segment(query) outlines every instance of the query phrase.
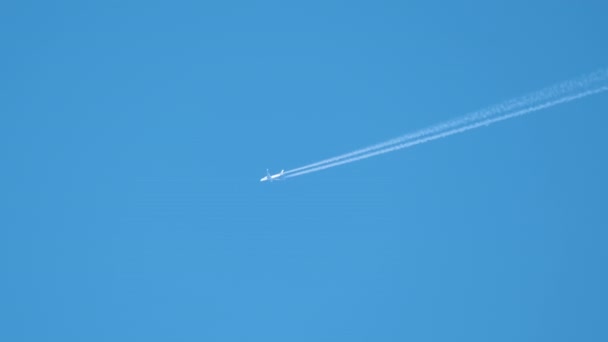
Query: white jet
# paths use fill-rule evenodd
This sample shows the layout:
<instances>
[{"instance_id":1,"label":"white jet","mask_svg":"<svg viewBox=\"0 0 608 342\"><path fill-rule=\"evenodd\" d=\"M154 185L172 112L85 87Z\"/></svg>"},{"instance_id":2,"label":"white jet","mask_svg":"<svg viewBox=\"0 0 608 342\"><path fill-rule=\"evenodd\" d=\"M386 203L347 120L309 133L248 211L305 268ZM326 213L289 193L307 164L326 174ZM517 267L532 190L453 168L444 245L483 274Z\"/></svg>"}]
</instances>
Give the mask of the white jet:
<instances>
[{"instance_id":1,"label":"white jet","mask_svg":"<svg viewBox=\"0 0 608 342\"><path fill-rule=\"evenodd\" d=\"M260 179L260 182L270 181L271 182L276 180L280 180L284 174L284 170L283 170L279 173L274 175L270 175L269 171L267 169L267 176L264 177Z\"/></svg>"}]
</instances>

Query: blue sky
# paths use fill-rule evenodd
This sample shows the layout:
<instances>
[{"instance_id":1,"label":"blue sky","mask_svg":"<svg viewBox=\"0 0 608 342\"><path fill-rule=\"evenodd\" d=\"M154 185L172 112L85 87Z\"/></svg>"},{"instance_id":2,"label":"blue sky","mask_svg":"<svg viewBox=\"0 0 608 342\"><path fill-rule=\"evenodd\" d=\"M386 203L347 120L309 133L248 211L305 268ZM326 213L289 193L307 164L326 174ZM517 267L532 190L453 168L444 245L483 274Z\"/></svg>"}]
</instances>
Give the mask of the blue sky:
<instances>
[{"instance_id":1,"label":"blue sky","mask_svg":"<svg viewBox=\"0 0 608 342\"><path fill-rule=\"evenodd\" d=\"M404 134L606 66L607 5L600 1L511 1L501 5L484 1L449 3L423 1L189 2L131 1L8 1L0 6L2 77L0 84L0 189L0 340L13 341L455 341L600 341L608 339L605 323L608 304L606 191L607 95L599 95L428 144L274 184L258 183L265 171L293 168Z\"/></svg>"}]
</instances>

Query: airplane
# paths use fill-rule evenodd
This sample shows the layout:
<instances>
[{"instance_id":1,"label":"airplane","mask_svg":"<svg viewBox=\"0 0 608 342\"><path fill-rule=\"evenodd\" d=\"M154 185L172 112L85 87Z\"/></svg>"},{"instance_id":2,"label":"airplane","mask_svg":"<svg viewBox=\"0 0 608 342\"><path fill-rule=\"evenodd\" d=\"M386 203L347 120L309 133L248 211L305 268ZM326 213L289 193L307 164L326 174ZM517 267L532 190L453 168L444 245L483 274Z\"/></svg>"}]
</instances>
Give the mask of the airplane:
<instances>
[{"instance_id":1,"label":"airplane","mask_svg":"<svg viewBox=\"0 0 608 342\"><path fill-rule=\"evenodd\" d=\"M267 168L267 176L264 177L260 179L260 182L268 181L272 182L273 181L282 179L282 177L284 174L284 170L283 170L279 173L271 176Z\"/></svg>"}]
</instances>

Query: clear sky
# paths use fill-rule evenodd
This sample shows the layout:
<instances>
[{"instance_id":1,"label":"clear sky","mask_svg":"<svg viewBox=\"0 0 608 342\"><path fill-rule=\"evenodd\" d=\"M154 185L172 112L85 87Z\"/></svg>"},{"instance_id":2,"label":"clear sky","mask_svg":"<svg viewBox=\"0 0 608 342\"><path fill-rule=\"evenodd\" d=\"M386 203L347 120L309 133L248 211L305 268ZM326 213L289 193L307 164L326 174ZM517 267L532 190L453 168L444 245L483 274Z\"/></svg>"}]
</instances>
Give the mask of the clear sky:
<instances>
[{"instance_id":1,"label":"clear sky","mask_svg":"<svg viewBox=\"0 0 608 342\"><path fill-rule=\"evenodd\" d=\"M364 147L608 66L606 1L440 1L46 1L8 0L0 4L0 176L0 341L607 341L608 283L607 156L608 94L602 94L431 143L277 183L258 183L267 168L277 172Z\"/></svg>"}]
</instances>

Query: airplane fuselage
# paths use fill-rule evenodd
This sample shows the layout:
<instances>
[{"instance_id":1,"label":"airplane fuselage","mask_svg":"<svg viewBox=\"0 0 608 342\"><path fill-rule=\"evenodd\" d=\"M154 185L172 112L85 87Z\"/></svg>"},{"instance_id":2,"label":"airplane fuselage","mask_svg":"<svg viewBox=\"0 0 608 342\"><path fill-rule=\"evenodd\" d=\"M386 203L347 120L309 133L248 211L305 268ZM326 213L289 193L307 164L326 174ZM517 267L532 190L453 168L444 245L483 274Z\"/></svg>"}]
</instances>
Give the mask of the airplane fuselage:
<instances>
[{"instance_id":1,"label":"airplane fuselage","mask_svg":"<svg viewBox=\"0 0 608 342\"><path fill-rule=\"evenodd\" d=\"M272 183L272 181L280 179L284 174L284 170L283 170L279 173L274 175L270 175L267 171L267 176L264 177L260 179L260 182L271 181Z\"/></svg>"}]
</instances>

